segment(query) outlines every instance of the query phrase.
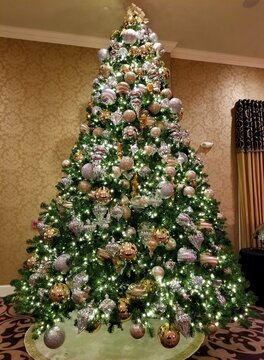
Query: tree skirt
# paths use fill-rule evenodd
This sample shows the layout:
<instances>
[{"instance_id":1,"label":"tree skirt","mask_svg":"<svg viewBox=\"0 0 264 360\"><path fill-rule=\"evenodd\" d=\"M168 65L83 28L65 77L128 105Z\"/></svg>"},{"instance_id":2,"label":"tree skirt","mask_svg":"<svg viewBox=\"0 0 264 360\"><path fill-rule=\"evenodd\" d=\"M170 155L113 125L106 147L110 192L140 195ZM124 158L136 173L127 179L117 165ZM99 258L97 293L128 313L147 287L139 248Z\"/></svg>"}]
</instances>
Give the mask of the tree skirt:
<instances>
[{"instance_id":1,"label":"tree skirt","mask_svg":"<svg viewBox=\"0 0 264 360\"><path fill-rule=\"evenodd\" d=\"M142 339L138 340L131 337L129 330L131 323L130 321L123 323L123 331L116 329L111 335L104 325L98 330L93 333L83 332L77 335L77 329L71 320L66 320L60 327L64 328L66 336L64 344L57 349L53 350L46 347L43 341L43 336L36 340L32 340L32 327L29 328L25 336L25 346L28 353L36 360L100 360L104 359L111 360L133 360L137 359L152 360L183 360L190 356L200 347L204 340L204 335L201 333L196 333L194 337L186 339L181 335L180 341L176 347L172 349L167 349L162 346L157 336L152 338L146 334ZM154 327L158 328L160 322Z\"/></svg>"}]
</instances>

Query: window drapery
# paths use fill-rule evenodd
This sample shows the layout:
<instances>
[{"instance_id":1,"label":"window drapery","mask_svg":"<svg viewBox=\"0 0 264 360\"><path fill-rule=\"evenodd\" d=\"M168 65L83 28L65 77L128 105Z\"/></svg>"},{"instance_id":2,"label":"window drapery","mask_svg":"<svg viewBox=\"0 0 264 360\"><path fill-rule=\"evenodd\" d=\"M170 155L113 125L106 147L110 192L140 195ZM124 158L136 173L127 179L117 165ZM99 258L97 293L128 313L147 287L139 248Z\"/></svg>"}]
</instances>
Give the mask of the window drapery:
<instances>
[{"instance_id":1,"label":"window drapery","mask_svg":"<svg viewBox=\"0 0 264 360\"><path fill-rule=\"evenodd\" d=\"M239 100L235 105L235 123L236 143L238 174L238 190L239 212L239 220L240 248L253 247L257 246L254 234L257 227L264 223L264 101L248 100Z\"/></svg>"}]
</instances>

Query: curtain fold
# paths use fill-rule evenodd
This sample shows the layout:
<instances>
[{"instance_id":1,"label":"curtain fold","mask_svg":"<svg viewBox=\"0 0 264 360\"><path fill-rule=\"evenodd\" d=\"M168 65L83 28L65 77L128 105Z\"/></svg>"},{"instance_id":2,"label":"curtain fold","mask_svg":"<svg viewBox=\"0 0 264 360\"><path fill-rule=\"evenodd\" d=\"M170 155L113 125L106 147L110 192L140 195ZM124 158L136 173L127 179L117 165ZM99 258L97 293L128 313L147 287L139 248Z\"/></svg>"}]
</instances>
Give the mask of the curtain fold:
<instances>
[{"instance_id":1,"label":"curtain fold","mask_svg":"<svg viewBox=\"0 0 264 360\"><path fill-rule=\"evenodd\" d=\"M236 143L237 156L238 176L238 190L239 212L239 231L240 237L239 242L240 248L251 247L255 247L258 245L253 237L256 229L259 225L264 224L264 102L252 100L239 100L235 106L235 121Z\"/></svg>"}]
</instances>

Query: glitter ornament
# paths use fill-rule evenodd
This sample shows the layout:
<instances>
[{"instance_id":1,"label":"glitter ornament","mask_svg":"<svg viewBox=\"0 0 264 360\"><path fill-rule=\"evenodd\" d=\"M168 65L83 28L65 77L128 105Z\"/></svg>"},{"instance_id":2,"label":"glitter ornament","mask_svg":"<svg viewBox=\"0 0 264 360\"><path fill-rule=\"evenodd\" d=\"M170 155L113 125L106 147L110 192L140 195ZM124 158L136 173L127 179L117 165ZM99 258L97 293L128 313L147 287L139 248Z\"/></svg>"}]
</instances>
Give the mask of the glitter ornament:
<instances>
[{"instance_id":1,"label":"glitter ornament","mask_svg":"<svg viewBox=\"0 0 264 360\"><path fill-rule=\"evenodd\" d=\"M193 197L195 194L195 189L191 186L185 186L183 190L183 194L188 197Z\"/></svg>"},{"instance_id":2,"label":"glitter ornament","mask_svg":"<svg viewBox=\"0 0 264 360\"><path fill-rule=\"evenodd\" d=\"M85 308L80 310L77 314L77 323L78 333L80 333L87 328L88 324L88 322L93 322L94 320L95 314L95 310L92 304L90 304Z\"/></svg>"},{"instance_id":3,"label":"glitter ornament","mask_svg":"<svg viewBox=\"0 0 264 360\"><path fill-rule=\"evenodd\" d=\"M172 112L176 114L179 114L182 108L182 101L180 99L176 98L171 98L169 101L169 106Z\"/></svg>"},{"instance_id":4,"label":"glitter ornament","mask_svg":"<svg viewBox=\"0 0 264 360\"><path fill-rule=\"evenodd\" d=\"M123 170L130 170L134 167L134 163L133 159L127 156L123 157L122 158L120 161L120 168Z\"/></svg>"},{"instance_id":5,"label":"glitter ornament","mask_svg":"<svg viewBox=\"0 0 264 360\"><path fill-rule=\"evenodd\" d=\"M145 330L144 326L140 323L135 323L130 326L130 333L133 338L138 339L142 338L145 334Z\"/></svg>"},{"instance_id":6,"label":"glitter ornament","mask_svg":"<svg viewBox=\"0 0 264 360\"><path fill-rule=\"evenodd\" d=\"M109 77L110 74L112 73L113 69L110 65L104 64L105 65L101 65L99 69L100 74L104 77L106 78Z\"/></svg>"},{"instance_id":7,"label":"glitter ornament","mask_svg":"<svg viewBox=\"0 0 264 360\"><path fill-rule=\"evenodd\" d=\"M55 260L54 265L55 270L59 271L63 273L67 273L70 269L70 255L68 254L62 254Z\"/></svg>"},{"instance_id":8,"label":"glitter ornament","mask_svg":"<svg viewBox=\"0 0 264 360\"><path fill-rule=\"evenodd\" d=\"M47 347L51 349L55 349L59 347L64 343L65 339L65 332L58 326L54 326L46 331L44 334L44 342Z\"/></svg>"},{"instance_id":9,"label":"glitter ornament","mask_svg":"<svg viewBox=\"0 0 264 360\"><path fill-rule=\"evenodd\" d=\"M176 328L177 327L173 324L170 324L166 323L162 325L161 325L158 331L158 335L161 343L165 348L172 348L176 346L179 342L180 338L180 335Z\"/></svg>"},{"instance_id":10,"label":"glitter ornament","mask_svg":"<svg viewBox=\"0 0 264 360\"><path fill-rule=\"evenodd\" d=\"M59 303L63 303L67 301L69 299L70 295L70 291L67 285L63 283L55 283L51 288L49 292L49 299L53 302Z\"/></svg>"},{"instance_id":11,"label":"glitter ornament","mask_svg":"<svg viewBox=\"0 0 264 360\"><path fill-rule=\"evenodd\" d=\"M104 300L99 304L99 308L104 314L109 315L110 315L113 310L116 306L116 303L111 299L110 299L108 295L106 295Z\"/></svg>"},{"instance_id":12,"label":"glitter ornament","mask_svg":"<svg viewBox=\"0 0 264 360\"><path fill-rule=\"evenodd\" d=\"M130 261L135 259L137 256L137 248L135 244L128 242L124 242L126 243L121 244L121 249L120 247L119 255L122 260Z\"/></svg>"},{"instance_id":13,"label":"glitter ornament","mask_svg":"<svg viewBox=\"0 0 264 360\"><path fill-rule=\"evenodd\" d=\"M164 182L160 184L160 194L161 198L165 199L171 197L174 193L174 189L173 185L169 182Z\"/></svg>"},{"instance_id":14,"label":"glitter ornament","mask_svg":"<svg viewBox=\"0 0 264 360\"><path fill-rule=\"evenodd\" d=\"M76 235L78 235L83 229L83 222L78 218L73 218L72 221L66 226Z\"/></svg>"},{"instance_id":15,"label":"glitter ornament","mask_svg":"<svg viewBox=\"0 0 264 360\"><path fill-rule=\"evenodd\" d=\"M153 235L155 240L160 244L161 243L166 243L168 241L169 237L169 232L164 228L160 228L162 229L157 229L154 233Z\"/></svg>"},{"instance_id":16,"label":"glitter ornament","mask_svg":"<svg viewBox=\"0 0 264 360\"><path fill-rule=\"evenodd\" d=\"M83 193L88 193L91 189L91 184L87 181L83 180L79 182L78 186L78 190Z\"/></svg>"},{"instance_id":17,"label":"glitter ornament","mask_svg":"<svg viewBox=\"0 0 264 360\"><path fill-rule=\"evenodd\" d=\"M183 247L178 250L177 257L178 262L183 262L192 263L196 261L197 257L196 252L194 250Z\"/></svg>"},{"instance_id":18,"label":"glitter ornament","mask_svg":"<svg viewBox=\"0 0 264 360\"><path fill-rule=\"evenodd\" d=\"M26 268L31 269L39 264L39 258L38 254L35 253L33 254L25 261L24 265Z\"/></svg>"},{"instance_id":19,"label":"glitter ornament","mask_svg":"<svg viewBox=\"0 0 264 360\"><path fill-rule=\"evenodd\" d=\"M177 328L184 337L188 338L190 334L191 319L189 315L185 313L184 313L182 309L181 309L177 312L176 317L176 324Z\"/></svg>"},{"instance_id":20,"label":"glitter ornament","mask_svg":"<svg viewBox=\"0 0 264 360\"><path fill-rule=\"evenodd\" d=\"M198 250L199 250L204 240L204 237L201 231L197 231L196 233L188 236L188 239L193 246Z\"/></svg>"},{"instance_id":21,"label":"glitter ornament","mask_svg":"<svg viewBox=\"0 0 264 360\"><path fill-rule=\"evenodd\" d=\"M100 61L101 62L102 62L107 59L109 58L109 54L108 49L103 48L99 50L98 53L98 57Z\"/></svg>"},{"instance_id":22,"label":"glitter ornament","mask_svg":"<svg viewBox=\"0 0 264 360\"><path fill-rule=\"evenodd\" d=\"M120 206L117 205L115 206L111 209L110 213L112 217L118 220L122 217L123 213L123 208Z\"/></svg>"},{"instance_id":23,"label":"glitter ornament","mask_svg":"<svg viewBox=\"0 0 264 360\"><path fill-rule=\"evenodd\" d=\"M156 266L152 268L151 273L153 276L157 281L161 281L163 279L164 275L164 273L165 273L163 268L160 266Z\"/></svg>"},{"instance_id":24,"label":"glitter ornament","mask_svg":"<svg viewBox=\"0 0 264 360\"><path fill-rule=\"evenodd\" d=\"M123 113L123 119L127 122L134 122L136 119L136 113L132 110L129 109L127 110Z\"/></svg>"},{"instance_id":25,"label":"glitter ornament","mask_svg":"<svg viewBox=\"0 0 264 360\"><path fill-rule=\"evenodd\" d=\"M90 163L88 163L84 165L83 166L81 170L81 173L84 178L88 180L92 178L94 174L93 173L93 165Z\"/></svg>"},{"instance_id":26,"label":"glitter ornament","mask_svg":"<svg viewBox=\"0 0 264 360\"><path fill-rule=\"evenodd\" d=\"M101 202L108 203L111 199L112 197L109 189L105 187L101 187L95 190L95 198L96 200Z\"/></svg>"},{"instance_id":27,"label":"glitter ornament","mask_svg":"<svg viewBox=\"0 0 264 360\"><path fill-rule=\"evenodd\" d=\"M138 33L134 30L130 28L125 30L122 33L123 39L126 44L128 44L133 45L138 39Z\"/></svg>"}]
</instances>

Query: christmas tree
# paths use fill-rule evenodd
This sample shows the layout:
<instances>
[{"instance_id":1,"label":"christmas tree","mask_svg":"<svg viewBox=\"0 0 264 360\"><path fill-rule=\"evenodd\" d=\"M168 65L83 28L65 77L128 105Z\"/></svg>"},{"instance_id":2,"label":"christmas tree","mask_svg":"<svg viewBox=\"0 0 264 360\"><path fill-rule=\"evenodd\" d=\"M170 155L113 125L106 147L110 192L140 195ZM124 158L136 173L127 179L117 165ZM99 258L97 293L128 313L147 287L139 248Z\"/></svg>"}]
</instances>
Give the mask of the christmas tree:
<instances>
[{"instance_id":1,"label":"christmas tree","mask_svg":"<svg viewBox=\"0 0 264 360\"><path fill-rule=\"evenodd\" d=\"M91 332L101 324L107 324L110 332L116 327L122 328L122 321L131 320L130 334L137 339L143 337L147 329L151 336L157 331L162 345L169 348L177 345L181 333L185 337L192 336L195 331L207 333L210 329L221 326L232 320L246 321L253 299L251 294L245 292L246 285L224 228L224 220L219 211L219 207L203 169L203 164L190 144L188 132L180 127L180 121L183 113L181 100L173 96L168 84L169 72L161 58L164 50L155 33L146 25L148 21L141 9L132 4L120 29L113 32L108 49L100 49L99 54L100 64L98 77L94 80L91 101L87 109L87 122L81 125L80 136L68 159L62 162L63 177L57 185L57 196L50 203L41 205L42 210L36 224L39 234L29 241L28 251L29 256L20 272L22 279L11 281L17 290L12 298L18 312L31 313L36 320L34 331L35 336L45 332L44 341L49 348L59 347L64 342L64 333L56 324L76 310L75 325L79 331ZM158 329L153 328L152 319L165 319ZM212 144L204 143L201 148L208 149Z\"/></svg>"}]
</instances>

